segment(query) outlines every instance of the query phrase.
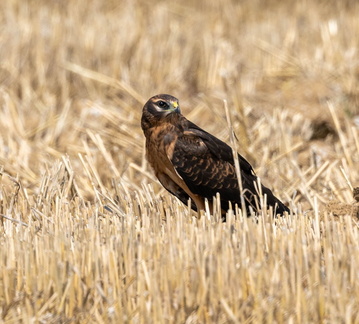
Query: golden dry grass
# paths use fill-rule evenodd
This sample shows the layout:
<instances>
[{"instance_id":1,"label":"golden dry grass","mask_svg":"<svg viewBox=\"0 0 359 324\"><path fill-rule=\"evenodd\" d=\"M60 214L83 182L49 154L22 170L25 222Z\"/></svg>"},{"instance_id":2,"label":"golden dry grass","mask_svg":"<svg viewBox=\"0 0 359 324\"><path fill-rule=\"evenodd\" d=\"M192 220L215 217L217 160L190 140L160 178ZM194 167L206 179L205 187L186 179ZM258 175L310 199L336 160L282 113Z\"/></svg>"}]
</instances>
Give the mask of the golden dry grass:
<instances>
[{"instance_id":1,"label":"golden dry grass","mask_svg":"<svg viewBox=\"0 0 359 324\"><path fill-rule=\"evenodd\" d=\"M13 0L0 2L1 33L0 46L0 320L7 323L359 323L359 249L358 206L353 201L352 190L359 182L359 82L359 4L355 1L188 1L82 1ZM152 95L165 92L178 96L185 116L227 142L230 136L223 100L227 100L239 150L252 162L264 182L295 211L296 215L274 220L264 214L257 218L243 218L238 210L228 214L228 223L221 223L218 215L205 215L200 219L160 187L144 160L144 139L139 123L143 104Z\"/></svg>"}]
</instances>

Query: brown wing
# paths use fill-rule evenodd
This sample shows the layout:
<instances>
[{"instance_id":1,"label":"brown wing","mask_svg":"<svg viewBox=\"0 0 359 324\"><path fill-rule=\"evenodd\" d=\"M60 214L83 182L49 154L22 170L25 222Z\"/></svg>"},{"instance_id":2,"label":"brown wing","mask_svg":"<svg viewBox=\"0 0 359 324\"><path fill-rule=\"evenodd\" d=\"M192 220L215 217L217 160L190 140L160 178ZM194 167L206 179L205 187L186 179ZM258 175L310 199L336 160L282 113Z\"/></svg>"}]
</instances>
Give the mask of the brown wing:
<instances>
[{"instance_id":1,"label":"brown wing","mask_svg":"<svg viewBox=\"0 0 359 324\"><path fill-rule=\"evenodd\" d=\"M232 148L225 143L209 133L205 131L196 125L189 121L188 122L188 128L186 134L199 137L205 143L212 155L216 156L218 159L230 162L234 165ZM242 156L238 153L238 157L240 165L240 169L244 172L249 175L256 175L252 167L248 161Z\"/></svg>"},{"instance_id":2,"label":"brown wing","mask_svg":"<svg viewBox=\"0 0 359 324\"><path fill-rule=\"evenodd\" d=\"M227 209L229 205L228 201L240 205L240 193L233 158L232 149L225 143L192 123L188 121L187 127L182 136L178 137L171 161L179 175L182 177L186 184L193 193L198 194L210 200L219 192L221 197L222 208ZM255 205L255 196L257 196L254 184L257 178L249 162L240 155L238 155L241 172L242 183L244 191L243 194L246 200L246 205L252 205L254 209L257 209ZM268 205L277 206L276 213L282 213L290 210L280 202L267 187L262 186L262 190L263 194L267 194L267 199Z\"/></svg>"}]
</instances>

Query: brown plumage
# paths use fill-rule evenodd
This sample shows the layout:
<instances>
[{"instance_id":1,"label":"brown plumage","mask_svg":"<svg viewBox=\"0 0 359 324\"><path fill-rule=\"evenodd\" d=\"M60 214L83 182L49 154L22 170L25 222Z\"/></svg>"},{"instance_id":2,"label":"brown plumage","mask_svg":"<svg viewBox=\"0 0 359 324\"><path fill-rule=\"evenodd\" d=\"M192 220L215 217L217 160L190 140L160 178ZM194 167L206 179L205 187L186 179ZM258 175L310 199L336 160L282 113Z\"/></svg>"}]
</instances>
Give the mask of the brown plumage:
<instances>
[{"instance_id":1,"label":"brown plumage","mask_svg":"<svg viewBox=\"0 0 359 324\"><path fill-rule=\"evenodd\" d=\"M202 129L185 118L180 112L178 101L175 97L165 94L160 94L149 99L143 108L141 126L146 138L146 154L149 162L162 185L186 205L191 197L192 209L197 211L205 208L205 197L211 203L217 192L220 194L221 206L224 211L228 210L230 201L234 207L235 202L241 207L240 193L233 156L232 149L225 143ZM258 180L251 166L242 156L238 154L245 203L247 210L250 205L256 212L258 209L255 200L260 201L254 184ZM274 196L271 190L262 185L262 193L267 195L267 204L273 207L278 215L290 211L281 201Z\"/></svg>"}]
</instances>

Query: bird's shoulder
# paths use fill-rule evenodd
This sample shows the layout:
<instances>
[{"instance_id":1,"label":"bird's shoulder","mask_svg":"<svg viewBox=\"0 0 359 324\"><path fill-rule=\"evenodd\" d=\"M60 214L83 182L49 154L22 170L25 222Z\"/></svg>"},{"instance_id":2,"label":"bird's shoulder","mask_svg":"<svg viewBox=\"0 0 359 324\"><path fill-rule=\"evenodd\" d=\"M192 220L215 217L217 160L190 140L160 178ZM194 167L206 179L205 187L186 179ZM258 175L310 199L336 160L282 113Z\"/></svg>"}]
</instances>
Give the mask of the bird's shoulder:
<instances>
[{"instance_id":1,"label":"bird's shoulder","mask_svg":"<svg viewBox=\"0 0 359 324\"><path fill-rule=\"evenodd\" d=\"M209 158L223 161L224 162L229 162L230 164L234 164L233 151L231 147L224 142L195 124L188 120L184 120L186 121L182 121L182 125L184 125L182 134L177 139L176 148L180 148L178 153L182 155L181 151L185 151L191 154L203 155L207 155ZM238 153L238 157L241 170L249 174L254 174L254 170L248 161L242 156Z\"/></svg>"},{"instance_id":2,"label":"bird's shoulder","mask_svg":"<svg viewBox=\"0 0 359 324\"><path fill-rule=\"evenodd\" d=\"M194 142L201 143L202 147L204 145L210 153L219 159L221 159L229 161L233 160L233 156L231 147L213 135L204 130L192 122L188 121L187 127L183 134L184 134L184 137L191 138Z\"/></svg>"}]
</instances>

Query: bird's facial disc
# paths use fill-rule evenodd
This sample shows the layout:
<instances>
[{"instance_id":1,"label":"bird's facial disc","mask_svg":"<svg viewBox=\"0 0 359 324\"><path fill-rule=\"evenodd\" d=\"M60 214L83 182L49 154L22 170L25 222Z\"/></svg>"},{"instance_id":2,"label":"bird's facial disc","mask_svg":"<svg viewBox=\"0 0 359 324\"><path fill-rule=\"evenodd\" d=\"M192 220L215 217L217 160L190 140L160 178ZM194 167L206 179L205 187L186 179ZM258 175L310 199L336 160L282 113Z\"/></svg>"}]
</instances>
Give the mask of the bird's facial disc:
<instances>
[{"instance_id":1,"label":"bird's facial disc","mask_svg":"<svg viewBox=\"0 0 359 324\"><path fill-rule=\"evenodd\" d=\"M180 109L178 101L173 101L161 100L161 99L154 102L155 107L158 112L165 113L166 115L173 112L180 113Z\"/></svg>"}]
</instances>

